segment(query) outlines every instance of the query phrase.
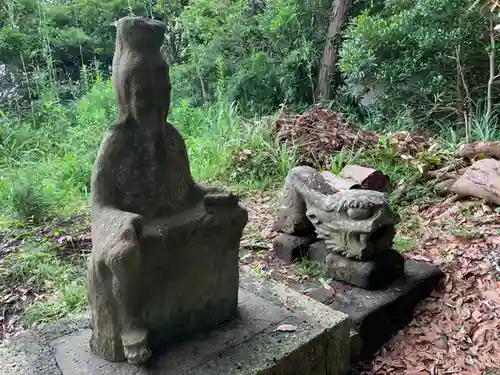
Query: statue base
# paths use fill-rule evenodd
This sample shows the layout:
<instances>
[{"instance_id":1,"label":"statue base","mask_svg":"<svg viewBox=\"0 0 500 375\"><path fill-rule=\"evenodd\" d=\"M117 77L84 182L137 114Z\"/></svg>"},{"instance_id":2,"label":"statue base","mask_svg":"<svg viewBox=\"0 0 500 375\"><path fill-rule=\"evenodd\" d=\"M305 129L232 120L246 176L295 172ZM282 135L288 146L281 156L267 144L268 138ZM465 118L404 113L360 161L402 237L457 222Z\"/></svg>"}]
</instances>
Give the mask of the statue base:
<instances>
[{"instance_id":1,"label":"statue base","mask_svg":"<svg viewBox=\"0 0 500 375\"><path fill-rule=\"evenodd\" d=\"M405 260L404 275L380 290L369 290L361 288L339 281L334 281L330 284L331 290L312 282L291 285L296 289L334 309L348 314L355 324L354 328L357 334L352 335L351 341L353 345L352 356L352 362L368 359L379 349L399 330L405 327L413 318L413 312L418 303L429 296L444 275L438 268L425 262L410 260Z\"/></svg>"},{"instance_id":2,"label":"statue base","mask_svg":"<svg viewBox=\"0 0 500 375\"><path fill-rule=\"evenodd\" d=\"M335 280L344 282L365 289L374 290L383 288L390 283L404 275L404 269L405 259L401 254L394 250L390 250L376 254L371 260L362 261L354 259L348 259L340 254L331 252L326 257L327 275ZM311 245L310 249L315 247Z\"/></svg>"},{"instance_id":3,"label":"statue base","mask_svg":"<svg viewBox=\"0 0 500 375\"><path fill-rule=\"evenodd\" d=\"M92 353L88 344L91 332L85 319L45 327L41 332L27 331L14 338L5 348L0 347L0 371L2 375L64 375L248 375L292 374L309 375L348 375L350 368L349 353L350 347L349 334L352 323L347 315L330 308L281 284L242 274L239 292L238 315L232 320L211 330L201 331L153 351L153 357L143 366L137 367L124 362L118 363L106 361Z\"/></svg>"}]
</instances>

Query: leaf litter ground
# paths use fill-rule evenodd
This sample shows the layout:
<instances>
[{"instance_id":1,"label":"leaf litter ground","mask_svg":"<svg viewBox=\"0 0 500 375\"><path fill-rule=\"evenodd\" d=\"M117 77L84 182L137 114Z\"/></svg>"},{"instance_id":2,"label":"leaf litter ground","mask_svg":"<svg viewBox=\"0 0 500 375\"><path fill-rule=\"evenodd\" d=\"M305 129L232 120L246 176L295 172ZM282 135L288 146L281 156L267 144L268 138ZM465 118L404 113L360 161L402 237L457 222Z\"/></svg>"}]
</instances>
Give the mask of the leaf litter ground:
<instances>
[{"instance_id":1,"label":"leaf litter ground","mask_svg":"<svg viewBox=\"0 0 500 375\"><path fill-rule=\"evenodd\" d=\"M477 374L496 375L500 365L500 213L479 202L457 202L450 204L437 204L424 208L414 207L412 219L418 223L411 233L405 233L406 226L399 228L406 237L412 234L417 242L413 249L404 254L410 258L427 261L438 265L446 275L436 291L418 306L413 321L384 346L371 361L357 364L356 368L359 374L399 374L403 375L420 374L440 375L445 374ZM273 256L271 242L275 234L271 228L277 210L278 192L254 191L242 201L249 212L250 219L242 240L241 263L242 267L287 283L315 281L326 286L320 275L297 265L285 265ZM22 328L18 321L19 315L34 299L30 293L30 286L17 283L2 291L0 298L0 340L16 333ZM56 235L51 231L38 233L58 245L61 256L81 266L81 260L90 250L89 234L80 228L74 233L69 229ZM22 241L3 234L0 247L3 254L14 252L22 245Z\"/></svg>"},{"instance_id":2,"label":"leaf litter ground","mask_svg":"<svg viewBox=\"0 0 500 375\"><path fill-rule=\"evenodd\" d=\"M413 232L416 243L412 250L405 253L408 258L430 262L440 267L445 272L445 277L434 293L417 307L413 321L390 340L370 362L356 364L359 374L390 374L399 375L428 374L495 375L500 374L500 256L500 213L478 201L435 204L425 208L414 207L413 214L419 225L418 233ZM276 210L277 195L269 195L257 192L246 206L249 210L250 223L244 235L242 262L246 267L279 280L292 283L315 280L310 275L302 274L298 266L287 266L274 258L270 244L273 237L272 224ZM400 230L407 237L406 229L403 225Z\"/></svg>"}]
</instances>

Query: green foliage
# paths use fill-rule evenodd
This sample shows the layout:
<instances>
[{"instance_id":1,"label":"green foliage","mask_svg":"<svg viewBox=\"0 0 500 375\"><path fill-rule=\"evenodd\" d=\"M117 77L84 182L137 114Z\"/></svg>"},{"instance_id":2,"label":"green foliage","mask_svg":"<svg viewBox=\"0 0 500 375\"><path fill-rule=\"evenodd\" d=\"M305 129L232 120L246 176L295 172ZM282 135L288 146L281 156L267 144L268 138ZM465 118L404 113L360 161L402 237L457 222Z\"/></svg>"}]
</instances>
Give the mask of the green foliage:
<instances>
[{"instance_id":1,"label":"green foliage","mask_svg":"<svg viewBox=\"0 0 500 375\"><path fill-rule=\"evenodd\" d=\"M47 207L47 203L43 194L39 189L39 185L25 177L12 182L11 201L13 210L21 220L31 220L35 222L40 222L44 215Z\"/></svg>"},{"instance_id":2,"label":"green foliage","mask_svg":"<svg viewBox=\"0 0 500 375\"><path fill-rule=\"evenodd\" d=\"M185 49L185 74L191 81L192 95L205 100L211 100L217 96L217 91L221 84L227 89L229 100L238 102L243 111L267 112L276 109L282 102L289 102L293 104L312 102L314 98L315 65L320 51L327 19L324 11L329 9L331 2L323 0L295 1L272 0L261 2L244 0L216 2L207 0L191 2L182 14L181 19L186 44Z\"/></svg>"},{"instance_id":3,"label":"green foliage","mask_svg":"<svg viewBox=\"0 0 500 375\"><path fill-rule=\"evenodd\" d=\"M8 119L4 124L0 124L0 166L3 172L0 178L0 212L7 215L39 222L51 217L63 214L70 214L87 202L90 188L91 169L99 144L106 129L115 120L116 110L111 81L103 78L98 72L83 72L81 76L88 75L87 79L81 80L79 89L88 91L70 107L50 91L43 93L40 108L47 108L45 115L40 115L35 123L25 119ZM295 165L295 152L277 145L271 134L268 120L250 121L242 118L237 105L222 97L214 104L197 107L188 99L174 99L169 119L178 126L185 139L189 153L193 175L202 182L223 182L246 187L259 187L274 186L281 182L290 168ZM174 81L174 93L180 91L179 85ZM252 156L245 159L240 158L245 152Z\"/></svg>"},{"instance_id":4,"label":"green foliage","mask_svg":"<svg viewBox=\"0 0 500 375\"><path fill-rule=\"evenodd\" d=\"M109 76L115 37L114 21L125 15L144 15L166 21L167 31L163 51L170 62L173 87L170 119L180 130L187 144L193 175L199 182L225 184L237 190L278 187L297 160L297 150L278 143L271 132L271 118L260 116L274 113L282 103L297 110L315 102L315 83L332 5L332 0L240 0L222 1L200 0L75 0L4 0L0 5L0 213L2 222L47 225L47 220L59 216L70 216L88 204L91 170L103 134L116 117L115 101ZM474 9L468 12L469 0L355 1L350 15L360 14L348 28L338 61L346 82L331 105L351 112L348 116L364 123L364 129L385 132L413 129L423 124L438 132L441 143L451 152L466 134L463 124L450 123L466 113L469 137L474 140L499 140L497 108L488 115L483 104L488 76L488 56L484 14ZM85 289L81 269L63 260L57 250L31 237L26 247L5 257L0 265L0 292L17 283L27 284L37 295L48 295L31 306L25 315L29 322L48 322L85 308ZM355 163L375 168L388 175L395 189L406 181L410 186L393 204L432 197L432 190L420 180L416 163L403 163L389 138L382 136L376 149L344 149L332 156L331 169L336 174L347 164ZM294 267L299 274L317 277L324 275L324 267L317 263L301 262ZM421 165L439 164L445 155L441 150L419 154L417 162ZM361 97L365 90L383 88L374 105L365 104ZM414 246L408 237L397 237L396 246L401 252ZM498 89L494 85L493 99L498 100ZM464 77L457 80L457 69ZM4 63L8 74L3 75Z\"/></svg>"},{"instance_id":5,"label":"green foliage","mask_svg":"<svg viewBox=\"0 0 500 375\"><path fill-rule=\"evenodd\" d=\"M86 294L84 273L82 268L77 268L58 257L56 251L47 247L44 243L38 241L29 243L18 252L7 255L0 266L0 291L3 295L11 285L22 285L32 293L38 296L39 300L33 303L26 312L26 323L53 322L66 315L83 311L86 305ZM55 292L57 299L50 295ZM43 296L51 296L46 298Z\"/></svg>"},{"instance_id":6,"label":"green foliage","mask_svg":"<svg viewBox=\"0 0 500 375\"><path fill-rule=\"evenodd\" d=\"M311 261L303 259L294 263L294 269L297 274L303 276L316 278L325 276L327 271L325 262Z\"/></svg>"},{"instance_id":7,"label":"green foliage","mask_svg":"<svg viewBox=\"0 0 500 375\"><path fill-rule=\"evenodd\" d=\"M415 241L411 237L403 236L396 236L394 239L394 249L402 253L407 252L411 250L415 247Z\"/></svg>"},{"instance_id":8,"label":"green foliage","mask_svg":"<svg viewBox=\"0 0 500 375\"><path fill-rule=\"evenodd\" d=\"M378 85L384 88L376 100L376 107L379 113L390 118L397 117L398 112L404 111L417 121L427 123L438 118L459 118L461 109L467 106L466 94L468 89L472 100L485 97L488 77L488 62L487 19L479 7L469 10L471 2L467 0L430 0L400 1L386 0L384 9L378 12L365 11L349 26L342 46L340 68L345 75L347 83L359 94ZM460 70L464 76L463 81L460 77Z\"/></svg>"},{"instance_id":9,"label":"green foliage","mask_svg":"<svg viewBox=\"0 0 500 375\"><path fill-rule=\"evenodd\" d=\"M187 1L162 1L155 5L151 1L137 0L114 0L110 1L92 0L65 1L61 0L46 2L35 0L7 0L0 7L0 25L4 25L0 30L0 62L9 64L21 57L35 65L44 66L49 56L55 68L60 68L74 74L78 74L83 64L88 64L93 60L99 61L106 66L111 63L115 38L115 29L113 24L118 18L128 15L141 15L159 18L167 22L169 27L169 33L174 34L175 19L181 12ZM172 41L173 36L168 41Z\"/></svg>"}]
</instances>

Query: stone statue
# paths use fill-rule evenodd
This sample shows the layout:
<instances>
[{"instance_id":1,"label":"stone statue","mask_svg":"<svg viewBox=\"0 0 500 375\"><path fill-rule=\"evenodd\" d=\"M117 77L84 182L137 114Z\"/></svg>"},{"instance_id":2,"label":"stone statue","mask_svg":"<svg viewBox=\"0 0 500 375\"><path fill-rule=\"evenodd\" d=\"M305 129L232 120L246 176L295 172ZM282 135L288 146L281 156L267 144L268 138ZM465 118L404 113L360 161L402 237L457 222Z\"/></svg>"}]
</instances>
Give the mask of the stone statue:
<instances>
[{"instance_id":1,"label":"stone statue","mask_svg":"<svg viewBox=\"0 0 500 375\"><path fill-rule=\"evenodd\" d=\"M140 17L126 17L118 20L112 79L119 115L103 140L96 159L92 175L92 234L93 248L88 267L88 291L92 317L91 350L109 361L128 361L135 365L145 363L150 356L153 343L171 339L205 327L212 327L236 315L238 287L238 256L241 233L247 222L247 212L239 206L237 197L222 189L198 185L192 177L185 143L176 128L166 120L169 111L171 86L168 66L160 53L166 28L164 23Z\"/></svg>"},{"instance_id":2,"label":"stone statue","mask_svg":"<svg viewBox=\"0 0 500 375\"><path fill-rule=\"evenodd\" d=\"M319 172L310 167L301 166L291 169L286 178L283 193L282 208L278 219L275 223L275 229L281 232L291 234L307 234L313 227L319 239L324 239L328 250L332 252L339 253L346 257L361 260L370 259L378 253L391 249L397 221L397 217L390 208L384 193L370 190L354 190L336 191L324 178Z\"/></svg>"}]
</instances>

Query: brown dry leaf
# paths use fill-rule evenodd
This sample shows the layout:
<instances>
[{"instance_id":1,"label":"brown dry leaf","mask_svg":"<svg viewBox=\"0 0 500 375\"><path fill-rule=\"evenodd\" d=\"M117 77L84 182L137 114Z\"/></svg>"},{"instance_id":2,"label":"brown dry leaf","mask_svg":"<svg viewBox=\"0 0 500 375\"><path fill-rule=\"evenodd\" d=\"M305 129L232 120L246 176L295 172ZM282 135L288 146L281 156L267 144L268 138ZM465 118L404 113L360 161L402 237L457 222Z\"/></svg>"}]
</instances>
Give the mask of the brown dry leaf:
<instances>
[{"instance_id":1,"label":"brown dry leaf","mask_svg":"<svg viewBox=\"0 0 500 375\"><path fill-rule=\"evenodd\" d=\"M500 314L500 285L494 276L495 264L500 258L500 214L486 221L481 218L473 218L465 216L466 204L458 202L450 206L431 206L419 213L426 231L421 237L418 244L408 256L413 259L419 259L438 264L445 273L445 277L432 295L420 304L415 313L415 318L409 327L401 331L405 335L396 335L365 368L369 369L371 364L377 364L381 373L398 375L421 370L420 366L425 365L424 373L438 375L446 374L479 375L491 370L500 368L500 338L498 334ZM484 233L481 238L466 240L459 239L446 233L445 224L451 222L460 227L478 233ZM398 368L389 365L398 359L406 368ZM475 202L474 205L481 209L481 202Z\"/></svg>"},{"instance_id":2,"label":"brown dry leaf","mask_svg":"<svg viewBox=\"0 0 500 375\"><path fill-rule=\"evenodd\" d=\"M500 295L498 291L496 290L489 290L481 293L482 297L490 301L492 301L499 305L500 305Z\"/></svg>"}]
</instances>

